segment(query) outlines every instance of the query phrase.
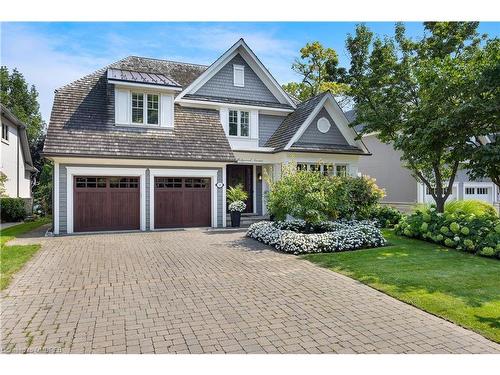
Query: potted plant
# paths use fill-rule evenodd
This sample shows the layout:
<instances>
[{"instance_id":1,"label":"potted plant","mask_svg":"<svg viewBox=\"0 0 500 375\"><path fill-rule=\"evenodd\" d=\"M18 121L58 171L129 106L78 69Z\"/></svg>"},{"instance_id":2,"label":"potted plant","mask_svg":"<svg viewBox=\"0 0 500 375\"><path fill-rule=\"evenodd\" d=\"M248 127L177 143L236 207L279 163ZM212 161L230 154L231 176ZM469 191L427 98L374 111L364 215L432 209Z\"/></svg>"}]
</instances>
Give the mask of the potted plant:
<instances>
[{"instance_id":1,"label":"potted plant","mask_svg":"<svg viewBox=\"0 0 500 375\"><path fill-rule=\"evenodd\" d=\"M243 190L243 185L239 184L228 188L226 194L229 205L228 207L231 217L231 227L239 227L240 225L241 212L245 211L246 205L244 202L248 197L247 192Z\"/></svg>"},{"instance_id":2,"label":"potted plant","mask_svg":"<svg viewBox=\"0 0 500 375\"><path fill-rule=\"evenodd\" d=\"M245 211L246 205L243 201L234 201L236 202L232 202L229 206L229 208L231 219L231 226L234 227L240 227L241 212Z\"/></svg>"}]
</instances>

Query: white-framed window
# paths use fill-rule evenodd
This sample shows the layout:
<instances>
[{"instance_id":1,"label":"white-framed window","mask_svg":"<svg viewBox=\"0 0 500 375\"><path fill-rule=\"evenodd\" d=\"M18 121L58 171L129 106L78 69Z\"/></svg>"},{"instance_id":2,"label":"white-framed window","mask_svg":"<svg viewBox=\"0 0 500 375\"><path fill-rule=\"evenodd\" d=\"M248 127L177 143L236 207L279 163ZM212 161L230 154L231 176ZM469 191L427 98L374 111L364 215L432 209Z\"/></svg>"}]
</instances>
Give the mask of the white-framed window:
<instances>
[{"instance_id":1,"label":"white-framed window","mask_svg":"<svg viewBox=\"0 0 500 375\"><path fill-rule=\"evenodd\" d=\"M473 187L466 187L465 190L465 194L467 195L471 195L475 194L475 188Z\"/></svg>"},{"instance_id":2,"label":"white-framed window","mask_svg":"<svg viewBox=\"0 0 500 375\"><path fill-rule=\"evenodd\" d=\"M8 125L2 123L2 134L1 136L2 140L7 141L8 143L9 139L9 129Z\"/></svg>"},{"instance_id":3,"label":"white-framed window","mask_svg":"<svg viewBox=\"0 0 500 375\"><path fill-rule=\"evenodd\" d=\"M488 188L486 187L478 187L477 190L477 194L480 195L487 195L488 193Z\"/></svg>"},{"instance_id":4,"label":"white-framed window","mask_svg":"<svg viewBox=\"0 0 500 375\"><path fill-rule=\"evenodd\" d=\"M131 92L131 106L132 116L131 116L133 124L154 125L159 125L159 95L157 94L138 92Z\"/></svg>"},{"instance_id":5,"label":"white-framed window","mask_svg":"<svg viewBox=\"0 0 500 375\"><path fill-rule=\"evenodd\" d=\"M343 176L343 177L347 176L348 172L347 165L336 165L335 168L335 174L338 176Z\"/></svg>"},{"instance_id":6,"label":"white-framed window","mask_svg":"<svg viewBox=\"0 0 500 375\"><path fill-rule=\"evenodd\" d=\"M328 164L308 163L297 163L297 170L300 171L304 171L319 172L326 176L334 176L336 170L334 164ZM345 164L344 167L348 167Z\"/></svg>"},{"instance_id":7,"label":"white-framed window","mask_svg":"<svg viewBox=\"0 0 500 375\"><path fill-rule=\"evenodd\" d=\"M165 92L160 92L134 88L117 87L115 90L115 124L120 125L145 126L162 127L174 127L174 98L173 94Z\"/></svg>"},{"instance_id":8,"label":"white-framed window","mask_svg":"<svg viewBox=\"0 0 500 375\"><path fill-rule=\"evenodd\" d=\"M244 76L244 71L245 67L242 65L233 65L233 82L234 86L239 87L244 87L245 83Z\"/></svg>"},{"instance_id":9,"label":"white-framed window","mask_svg":"<svg viewBox=\"0 0 500 375\"><path fill-rule=\"evenodd\" d=\"M229 128L229 136L245 137L249 137L250 133L250 113L247 111L233 110L229 110L229 118L228 122Z\"/></svg>"}]
</instances>

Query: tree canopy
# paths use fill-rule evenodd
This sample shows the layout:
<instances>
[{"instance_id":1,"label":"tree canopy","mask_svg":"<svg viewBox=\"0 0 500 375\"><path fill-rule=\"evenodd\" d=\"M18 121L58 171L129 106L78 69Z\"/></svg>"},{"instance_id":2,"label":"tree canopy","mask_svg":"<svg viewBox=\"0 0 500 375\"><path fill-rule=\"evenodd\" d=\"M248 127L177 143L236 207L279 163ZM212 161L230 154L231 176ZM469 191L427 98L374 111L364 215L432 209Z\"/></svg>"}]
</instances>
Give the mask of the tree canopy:
<instances>
[{"instance_id":1,"label":"tree canopy","mask_svg":"<svg viewBox=\"0 0 500 375\"><path fill-rule=\"evenodd\" d=\"M348 81L357 112L356 122L365 124L363 133L376 132L381 141L393 144L394 148L402 152L402 159L418 180L428 187L439 211L443 210L445 201L451 193L454 179L458 168L469 159L473 148L472 139L499 132L499 95L498 74L494 77L500 66L500 40L477 35L477 22L424 22L425 33L419 40L407 38L403 24L396 24L394 37L377 38L365 25L357 25L355 35L349 35L346 43L351 59Z\"/></svg>"},{"instance_id":2,"label":"tree canopy","mask_svg":"<svg viewBox=\"0 0 500 375\"><path fill-rule=\"evenodd\" d=\"M333 94L341 97L340 104L343 104L345 95L348 91L348 86L345 82L346 76L346 69L339 66L338 56L334 49L323 47L320 42L316 41L311 43L307 43L300 51L300 58L296 59L291 68L302 77L301 82L292 82L282 85L285 91L302 101L304 101L322 92L329 90Z\"/></svg>"}]
</instances>

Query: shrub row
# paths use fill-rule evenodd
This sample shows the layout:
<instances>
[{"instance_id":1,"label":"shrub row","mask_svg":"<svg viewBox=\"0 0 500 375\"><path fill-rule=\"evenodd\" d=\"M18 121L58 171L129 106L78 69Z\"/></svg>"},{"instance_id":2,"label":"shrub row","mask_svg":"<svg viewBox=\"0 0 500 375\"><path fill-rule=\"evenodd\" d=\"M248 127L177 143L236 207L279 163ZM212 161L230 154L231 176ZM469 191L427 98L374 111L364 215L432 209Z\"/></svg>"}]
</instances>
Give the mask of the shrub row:
<instances>
[{"instance_id":1,"label":"shrub row","mask_svg":"<svg viewBox=\"0 0 500 375\"><path fill-rule=\"evenodd\" d=\"M297 220L289 222L270 222L264 221L252 224L249 228L246 234L249 237L274 247L279 251L296 255L311 253L336 252L383 246L387 243L378 228L370 222L363 221L359 222L355 221L345 222L330 222L318 223L317 229L321 233L302 233L307 229L305 222L301 220Z\"/></svg>"},{"instance_id":2,"label":"shrub row","mask_svg":"<svg viewBox=\"0 0 500 375\"><path fill-rule=\"evenodd\" d=\"M15 222L20 221L26 218L27 214L24 200L21 198L11 198L5 197L0 199L1 222Z\"/></svg>"},{"instance_id":3,"label":"shrub row","mask_svg":"<svg viewBox=\"0 0 500 375\"><path fill-rule=\"evenodd\" d=\"M480 216L469 214L459 210L452 212L438 213L434 207L418 210L413 214L402 219L399 224L395 226L396 233L404 236L418 238L428 241L442 244L448 247L481 255L483 256L500 258L500 219L495 215L488 214Z\"/></svg>"}]
</instances>

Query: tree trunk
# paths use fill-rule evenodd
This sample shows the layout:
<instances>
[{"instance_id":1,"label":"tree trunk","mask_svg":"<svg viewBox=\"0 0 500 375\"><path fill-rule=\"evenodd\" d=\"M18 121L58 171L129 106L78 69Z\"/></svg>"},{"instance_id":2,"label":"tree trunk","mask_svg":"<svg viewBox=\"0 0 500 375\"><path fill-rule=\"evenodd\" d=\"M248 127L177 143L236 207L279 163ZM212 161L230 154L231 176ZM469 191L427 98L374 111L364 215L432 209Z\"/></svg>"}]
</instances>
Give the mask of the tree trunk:
<instances>
[{"instance_id":1,"label":"tree trunk","mask_svg":"<svg viewBox=\"0 0 500 375\"><path fill-rule=\"evenodd\" d=\"M446 199L447 198L441 197L435 197L436 207L437 212L442 213L444 212L444 207Z\"/></svg>"}]
</instances>

